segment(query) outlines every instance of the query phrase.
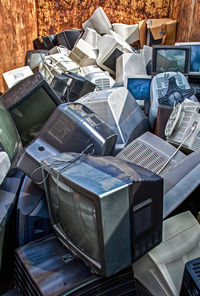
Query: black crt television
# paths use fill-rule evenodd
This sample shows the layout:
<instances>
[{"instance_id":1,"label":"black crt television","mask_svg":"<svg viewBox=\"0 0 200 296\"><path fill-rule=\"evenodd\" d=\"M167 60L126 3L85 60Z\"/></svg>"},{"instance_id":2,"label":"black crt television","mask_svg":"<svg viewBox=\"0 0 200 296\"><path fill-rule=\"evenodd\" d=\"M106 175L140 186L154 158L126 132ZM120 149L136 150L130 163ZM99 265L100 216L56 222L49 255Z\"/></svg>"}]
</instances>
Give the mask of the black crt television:
<instances>
[{"instance_id":1,"label":"black crt television","mask_svg":"<svg viewBox=\"0 0 200 296\"><path fill-rule=\"evenodd\" d=\"M54 47L57 43L57 36L55 33L54 35L44 36L40 36L37 38L33 40L34 48L37 49L44 49L49 50Z\"/></svg>"},{"instance_id":2,"label":"black crt television","mask_svg":"<svg viewBox=\"0 0 200 296\"><path fill-rule=\"evenodd\" d=\"M59 296L95 296L93 295L131 296L135 296L135 284L134 273L131 266L128 268L108 278L99 276L90 271L90 269L79 261L76 257L67 250L55 235L49 235L42 239L39 239L19 248L16 250L15 265L15 281L16 285L24 295L45 296L50 296L54 295ZM38 261L38 253L40 258ZM17 296L15 293L13 296Z\"/></svg>"},{"instance_id":3,"label":"black crt television","mask_svg":"<svg viewBox=\"0 0 200 296\"><path fill-rule=\"evenodd\" d=\"M65 30L57 34L57 40L59 45L63 45L64 46L70 50L72 50L76 42L81 36L83 32L82 30L78 29L71 29L69 30Z\"/></svg>"},{"instance_id":4,"label":"black crt television","mask_svg":"<svg viewBox=\"0 0 200 296\"><path fill-rule=\"evenodd\" d=\"M180 291L180 296L191 295L197 296L200 295L200 279L199 275L200 271L200 257L197 258L193 260L191 260L185 264L184 274L183 274L181 290Z\"/></svg>"},{"instance_id":5,"label":"black crt television","mask_svg":"<svg viewBox=\"0 0 200 296\"><path fill-rule=\"evenodd\" d=\"M51 83L51 86L63 102L73 102L77 100L81 97L85 95L90 92L92 92L95 90L96 86L95 84L83 77L74 73L70 72L66 73L64 73L60 75L54 77Z\"/></svg>"},{"instance_id":6,"label":"black crt television","mask_svg":"<svg viewBox=\"0 0 200 296\"><path fill-rule=\"evenodd\" d=\"M30 76L21 81L6 92L1 96L2 100L9 111L15 123L21 138L23 144L27 145L29 143L36 137L39 131L52 113L61 102L59 98L40 73L35 74Z\"/></svg>"},{"instance_id":7,"label":"black crt television","mask_svg":"<svg viewBox=\"0 0 200 296\"><path fill-rule=\"evenodd\" d=\"M42 63L45 57L45 56L49 55L49 51L47 50L42 49L39 49L35 50L29 50L26 52L25 65L30 67L33 70L35 70L39 68L39 64Z\"/></svg>"},{"instance_id":8,"label":"black crt television","mask_svg":"<svg viewBox=\"0 0 200 296\"><path fill-rule=\"evenodd\" d=\"M113 130L99 117L87 107L79 103L60 104L50 117L40 132L38 136L25 150L19 162L18 166L36 183L41 182L42 179L40 167L40 161L62 152L82 152L89 146L87 152L97 155L109 155L111 152L115 144L117 136ZM43 184L40 185L43 189Z\"/></svg>"},{"instance_id":9,"label":"black crt television","mask_svg":"<svg viewBox=\"0 0 200 296\"><path fill-rule=\"evenodd\" d=\"M37 186L34 184L28 176L25 176L22 185L20 189L19 196L17 204L17 230L16 228L17 235L18 247L24 245L34 240L44 236L52 232L46 199L45 193Z\"/></svg>"},{"instance_id":10,"label":"black crt television","mask_svg":"<svg viewBox=\"0 0 200 296\"><path fill-rule=\"evenodd\" d=\"M22 149L23 149L21 140L18 132L14 122L11 116L3 103L1 99L0 100L0 127L1 131L0 136L0 149L1 151L5 151L8 155L12 165L14 167L16 166L19 158L22 153Z\"/></svg>"},{"instance_id":11,"label":"black crt television","mask_svg":"<svg viewBox=\"0 0 200 296\"><path fill-rule=\"evenodd\" d=\"M64 153L42 161L42 165L45 182L45 188L52 226L59 239L77 256L81 259L98 274L105 276L109 276L129 266L138 259L161 242L162 238L162 222L163 180L157 175L136 165L132 165L127 162L110 156L98 157L73 153Z\"/></svg>"},{"instance_id":12,"label":"black crt television","mask_svg":"<svg viewBox=\"0 0 200 296\"><path fill-rule=\"evenodd\" d=\"M190 47L188 46L181 47L177 46L170 46L165 45L161 46L154 46L153 48L152 61L152 75L154 75L165 72L181 72L185 75L188 75L190 67Z\"/></svg>"}]
</instances>

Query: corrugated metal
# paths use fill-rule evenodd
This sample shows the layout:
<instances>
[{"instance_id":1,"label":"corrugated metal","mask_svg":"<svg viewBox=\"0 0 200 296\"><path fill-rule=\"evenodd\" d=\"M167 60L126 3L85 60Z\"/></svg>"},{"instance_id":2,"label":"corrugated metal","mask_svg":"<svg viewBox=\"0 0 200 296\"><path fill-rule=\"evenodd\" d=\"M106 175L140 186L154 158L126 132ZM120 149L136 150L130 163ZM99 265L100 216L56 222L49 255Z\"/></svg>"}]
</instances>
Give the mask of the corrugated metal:
<instances>
[{"instance_id":1,"label":"corrugated metal","mask_svg":"<svg viewBox=\"0 0 200 296\"><path fill-rule=\"evenodd\" d=\"M2 73L7 71L24 65L25 54L27 50L33 48L32 41L37 35L36 5L34 0L0 0L0 34L1 38L0 47L0 91L3 92L5 88L5 86L3 82Z\"/></svg>"},{"instance_id":2,"label":"corrugated metal","mask_svg":"<svg viewBox=\"0 0 200 296\"><path fill-rule=\"evenodd\" d=\"M147 1L139 0L110 0L104 1L82 0L76 0L72 1L66 0L54 0L50 1L42 0L37 0L38 25L38 29L39 35L57 33L65 29L70 28L82 28L82 23L86 21L92 14L97 7L102 6L107 15L112 23L116 22L120 22L129 24L133 24L140 20L145 18L149 18L168 17L168 12L169 8L170 0L145 0Z\"/></svg>"}]
</instances>

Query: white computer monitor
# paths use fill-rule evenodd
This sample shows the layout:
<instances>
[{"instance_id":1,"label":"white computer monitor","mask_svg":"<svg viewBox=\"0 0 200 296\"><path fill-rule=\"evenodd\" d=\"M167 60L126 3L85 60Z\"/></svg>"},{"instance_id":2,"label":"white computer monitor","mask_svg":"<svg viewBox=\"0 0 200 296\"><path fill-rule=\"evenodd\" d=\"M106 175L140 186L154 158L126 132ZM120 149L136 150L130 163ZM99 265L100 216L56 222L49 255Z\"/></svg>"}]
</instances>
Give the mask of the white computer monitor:
<instances>
[{"instance_id":1,"label":"white computer monitor","mask_svg":"<svg viewBox=\"0 0 200 296\"><path fill-rule=\"evenodd\" d=\"M92 47L97 49L97 47L98 49L97 44L101 37L101 35L97 33L94 29L88 28L86 28L86 29L81 37L81 39L85 40L88 44L89 43Z\"/></svg>"},{"instance_id":2,"label":"white computer monitor","mask_svg":"<svg viewBox=\"0 0 200 296\"><path fill-rule=\"evenodd\" d=\"M129 25L120 23L113 23L112 25L114 32L118 33L128 44L131 44L139 40L139 28L138 24L133 25Z\"/></svg>"},{"instance_id":3,"label":"white computer monitor","mask_svg":"<svg viewBox=\"0 0 200 296\"><path fill-rule=\"evenodd\" d=\"M15 85L22 80L29 76L33 75L33 73L30 67L29 66L25 66L23 67L17 68L4 73L3 72L3 77L9 89Z\"/></svg>"},{"instance_id":4,"label":"white computer monitor","mask_svg":"<svg viewBox=\"0 0 200 296\"><path fill-rule=\"evenodd\" d=\"M189 76L195 76L199 78L200 76L200 42L182 42L178 43L175 43L176 46L190 46L191 50L190 55L190 63Z\"/></svg>"},{"instance_id":5,"label":"white computer monitor","mask_svg":"<svg viewBox=\"0 0 200 296\"><path fill-rule=\"evenodd\" d=\"M134 276L152 295L167 296L178 296L180 291L185 265L185 263L200 256L200 226L198 222L190 212L184 212L163 221L163 239L162 243L153 249L133 264Z\"/></svg>"},{"instance_id":6,"label":"white computer monitor","mask_svg":"<svg viewBox=\"0 0 200 296\"><path fill-rule=\"evenodd\" d=\"M99 41L98 44L99 53L96 61L98 66L107 71L111 74L115 75L116 71L116 59L124 53L133 53L133 50L131 46L118 34L112 31L109 31L109 34L104 35Z\"/></svg>"},{"instance_id":7,"label":"white computer monitor","mask_svg":"<svg viewBox=\"0 0 200 296\"><path fill-rule=\"evenodd\" d=\"M108 32L110 30L112 30L112 26L109 20L102 7L98 7L94 12L90 18L85 22L82 25L84 30L86 30L86 28L90 28L95 30L98 34L104 34Z\"/></svg>"},{"instance_id":8,"label":"white computer monitor","mask_svg":"<svg viewBox=\"0 0 200 296\"><path fill-rule=\"evenodd\" d=\"M71 59L82 67L96 64L97 54L98 51L92 47L89 43L82 39L79 39L70 53L69 56Z\"/></svg>"},{"instance_id":9,"label":"white computer monitor","mask_svg":"<svg viewBox=\"0 0 200 296\"><path fill-rule=\"evenodd\" d=\"M143 54L137 53L132 53L124 53L116 59L116 81L119 86L123 86L125 82L126 77L128 76L137 75L146 75L146 67L144 58Z\"/></svg>"},{"instance_id":10,"label":"white computer monitor","mask_svg":"<svg viewBox=\"0 0 200 296\"><path fill-rule=\"evenodd\" d=\"M108 89L113 87L115 83L115 80L110 76L108 72L104 71L105 72L99 72L91 73L85 76L85 78L92 82L92 83L96 84L96 89L97 91L105 89Z\"/></svg>"}]
</instances>

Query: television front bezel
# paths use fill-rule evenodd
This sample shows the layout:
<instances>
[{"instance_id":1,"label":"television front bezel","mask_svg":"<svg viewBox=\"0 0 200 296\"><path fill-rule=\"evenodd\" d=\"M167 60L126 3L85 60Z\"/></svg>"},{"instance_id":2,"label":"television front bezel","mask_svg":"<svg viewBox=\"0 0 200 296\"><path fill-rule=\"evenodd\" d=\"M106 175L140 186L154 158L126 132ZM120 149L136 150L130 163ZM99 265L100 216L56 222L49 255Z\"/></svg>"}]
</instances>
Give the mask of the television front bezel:
<instances>
[{"instance_id":1,"label":"television front bezel","mask_svg":"<svg viewBox=\"0 0 200 296\"><path fill-rule=\"evenodd\" d=\"M179 42L175 43L175 46L181 46L181 47L185 46L189 46L191 49L191 46L196 45L200 47L200 42ZM189 69L189 76L193 77L193 76L200 78L200 69L199 72L190 71L190 67ZM191 50L190 52L190 65L191 63Z\"/></svg>"},{"instance_id":2,"label":"television front bezel","mask_svg":"<svg viewBox=\"0 0 200 296\"><path fill-rule=\"evenodd\" d=\"M86 189L79 185L79 184L72 181L51 169L51 167L47 165L43 161L42 168L42 174L45 181L44 184L50 219L52 226L59 239L65 246L68 249L77 257L77 256L90 268L98 274L106 276L111 276L107 274L107 258L105 250L105 245L103 236L103 232L101 214L101 199L106 197L106 195L98 195L93 192ZM67 186L74 189L79 193L85 196L93 201L95 206L96 214L97 225L98 235L99 251L100 257L100 262L99 262L90 256L86 254L79 248L69 239L67 237L59 224L55 222L55 219L53 214L53 210L51 205L50 194L49 178L57 179L59 175L59 182L62 182ZM128 178L124 181L119 190L126 190L128 194L128 199L129 201L131 189L130 186L132 183ZM130 255L130 265L131 263L131 253ZM123 267L126 268L127 266Z\"/></svg>"},{"instance_id":3,"label":"television front bezel","mask_svg":"<svg viewBox=\"0 0 200 296\"><path fill-rule=\"evenodd\" d=\"M124 85L128 90L135 99L137 101L140 99L136 99L130 91L129 91L128 86L128 79L141 79L150 80L149 91L149 100L143 100L147 102L150 101L150 92L152 77L152 75L139 75L133 74L135 75L125 75L124 80Z\"/></svg>"},{"instance_id":4,"label":"television front bezel","mask_svg":"<svg viewBox=\"0 0 200 296\"><path fill-rule=\"evenodd\" d=\"M185 75L187 75L189 74L190 64L190 48L189 46L177 47L179 46L161 45L159 46L153 46L152 58L152 62L151 75L155 75L166 72L180 72ZM180 50L180 51L184 50L186 52L185 61L184 70L182 73L180 70L174 71L170 70L164 71L156 71L157 65L157 58L156 60L157 55L157 51L160 50L164 50L162 49L171 50Z\"/></svg>"}]
</instances>

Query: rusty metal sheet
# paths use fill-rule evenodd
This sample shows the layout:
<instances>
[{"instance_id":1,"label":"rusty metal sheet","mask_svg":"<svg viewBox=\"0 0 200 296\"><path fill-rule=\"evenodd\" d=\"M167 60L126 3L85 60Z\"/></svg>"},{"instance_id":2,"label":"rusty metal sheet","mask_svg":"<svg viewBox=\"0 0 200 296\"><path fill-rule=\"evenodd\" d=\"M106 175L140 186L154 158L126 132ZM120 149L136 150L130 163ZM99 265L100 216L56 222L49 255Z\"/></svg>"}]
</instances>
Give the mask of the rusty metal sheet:
<instances>
[{"instance_id":1,"label":"rusty metal sheet","mask_svg":"<svg viewBox=\"0 0 200 296\"><path fill-rule=\"evenodd\" d=\"M97 7L102 6L107 15L112 23L116 22L120 22L128 24L132 24L136 23L140 20L147 18L153 18L168 17L169 6L170 4L170 0L149 0L145 1L141 0L109 0L105 1L81 0L76 0L72 1L66 0L54 0L50 1L42 0L37 0L38 27L38 31L39 35L43 35L57 33L65 29L74 28L81 28L83 23L89 18Z\"/></svg>"},{"instance_id":2,"label":"rusty metal sheet","mask_svg":"<svg viewBox=\"0 0 200 296\"><path fill-rule=\"evenodd\" d=\"M169 16L174 19L178 20L177 31L177 41L181 42L192 41L199 41L200 39L200 29L199 31L200 23L200 17L199 19L200 11L200 1L198 0L175 0L173 1L171 0L170 8L169 12Z\"/></svg>"},{"instance_id":3,"label":"rusty metal sheet","mask_svg":"<svg viewBox=\"0 0 200 296\"><path fill-rule=\"evenodd\" d=\"M3 80L2 73L10 70L24 65L25 61L25 54L27 50L33 48L32 40L37 37L37 28L36 7L35 0L0 0L0 32L1 36L0 49L0 92L4 92L6 88L5 83Z\"/></svg>"}]
</instances>

